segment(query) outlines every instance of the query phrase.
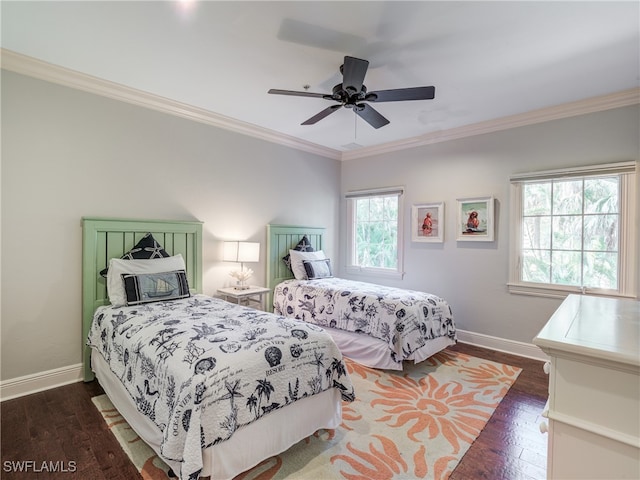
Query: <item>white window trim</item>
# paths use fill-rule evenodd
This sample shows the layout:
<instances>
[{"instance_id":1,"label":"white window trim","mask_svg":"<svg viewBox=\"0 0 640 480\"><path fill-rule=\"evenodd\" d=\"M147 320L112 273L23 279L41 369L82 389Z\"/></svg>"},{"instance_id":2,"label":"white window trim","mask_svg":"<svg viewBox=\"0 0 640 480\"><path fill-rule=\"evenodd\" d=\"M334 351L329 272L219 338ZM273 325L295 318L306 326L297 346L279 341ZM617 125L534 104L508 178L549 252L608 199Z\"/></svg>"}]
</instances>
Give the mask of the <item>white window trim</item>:
<instances>
[{"instance_id":1,"label":"white window trim","mask_svg":"<svg viewBox=\"0 0 640 480\"><path fill-rule=\"evenodd\" d=\"M510 215L509 280L507 284L510 293L555 298L563 298L570 294L584 294L626 298L636 298L637 294L636 284L637 280L637 226L635 222L637 206L637 188L638 162L632 161L583 167L553 170L515 175L511 177L510 198L511 202ZM622 173L631 175L621 175L619 223L621 227L619 242L619 291L526 282L522 281L520 276L521 244L522 225L520 213L522 209L521 187L524 181L552 179L575 176L601 176Z\"/></svg>"},{"instance_id":2,"label":"white window trim","mask_svg":"<svg viewBox=\"0 0 640 480\"><path fill-rule=\"evenodd\" d=\"M354 275L373 276L395 279L402 279L404 275L403 266L404 251L403 250L403 233L404 209L403 205L404 199L404 187L399 186L393 187L353 191L347 192L345 195L346 202L347 228L347 248L344 269L346 273ZM361 197L377 196L378 195L397 195L398 199L398 227L397 242L398 262L397 269L391 269L372 267L363 267L353 264L355 252L355 237L353 228L354 224L353 220L355 214L353 210L354 202L349 200Z\"/></svg>"}]
</instances>

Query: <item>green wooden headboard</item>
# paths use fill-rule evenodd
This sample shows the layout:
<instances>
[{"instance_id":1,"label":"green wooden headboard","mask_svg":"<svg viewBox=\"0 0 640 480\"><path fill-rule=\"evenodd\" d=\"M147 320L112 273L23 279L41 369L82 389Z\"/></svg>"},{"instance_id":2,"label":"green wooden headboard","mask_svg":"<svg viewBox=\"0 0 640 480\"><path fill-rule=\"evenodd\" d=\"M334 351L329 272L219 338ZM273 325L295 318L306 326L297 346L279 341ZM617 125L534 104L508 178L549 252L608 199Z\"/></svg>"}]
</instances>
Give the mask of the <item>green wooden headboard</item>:
<instances>
[{"instance_id":1,"label":"green wooden headboard","mask_svg":"<svg viewBox=\"0 0 640 480\"><path fill-rule=\"evenodd\" d=\"M85 345L96 307L109 304L106 286L106 279L100 276L99 272L108 266L110 258L119 258L133 247L149 231L170 255L180 254L184 257L188 282L192 293L202 293L202 222L194 221L174 221L95 218L84 217L82 221L83 231L82 272L82 343L84 374L84 381L91 381L94 377L90 364L90 348Z\"/></svg>"},{"instance_id":2,"label":"green wooden headboard","mask_svg":"<svg viewBox=\"0 0 640 480\"><path fill-rule=\"evenodd\" d=\"M323 249L323 236L325 232L325 228L319 227L297 226L285 225L267 225L267 267L266 271L267 275L267 287L271 290L268 296L267 305L269 310L272 310L273 291L276 285L285 280L293 278L293 274L286 266L282 260L297 243L306 235L315 251Z\"/></svg>"}]
</instances>

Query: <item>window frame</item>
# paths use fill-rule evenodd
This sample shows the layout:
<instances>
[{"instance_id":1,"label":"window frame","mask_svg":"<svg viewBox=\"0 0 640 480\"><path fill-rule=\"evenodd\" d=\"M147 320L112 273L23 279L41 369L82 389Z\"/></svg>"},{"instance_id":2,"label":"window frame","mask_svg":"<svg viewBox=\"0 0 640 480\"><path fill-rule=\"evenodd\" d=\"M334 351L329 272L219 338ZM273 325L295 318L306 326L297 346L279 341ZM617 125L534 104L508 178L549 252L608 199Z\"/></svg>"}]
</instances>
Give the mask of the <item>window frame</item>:
<instances>
[{"instance_id":1,"label":"window frame","mask_svg":"<svg viewBox=\"0 0 640 480\"><path fill-rule=\"evenodd\" d=\"M563 298L570 294L585 294L627 298L637 298L637 247L637 227L635 223L637 203L637 162L631 161L582 167L518 174L511 177L510 195L511 205L510 213L509 278L507 285L510 293L555 298ZM522 188L525 183L575 178L579 179L618 175L620 180L619 199L619 235L618 258L618 289L599 289L595 288L523 281L521 268L522 254L523 215Z\"/></svg>"},{"instance_id":2,"label":"window frame","mask_svg":"<svg viewBox=\"0 0 640 480\"><path fill-rule=\"evenodd\" d=\"M390 187L386 188L350 191L345 194L346 206L346 233L347 231L346 243L345 272L349 274L375 276L396 279L402 279L404 275L403 266L403 260L404 256L403 247L403 226L404 210L403 206L404 192L404 187ZM397 209L397 243L396 247L397 257L397 264L395 269L376 267L363 267L355 263L356 253L355 243L356 239L355 234L356 205L356 200L364 198L389 197L387 196L395 196L398 202Z\"/></svg>"}]
</instances>

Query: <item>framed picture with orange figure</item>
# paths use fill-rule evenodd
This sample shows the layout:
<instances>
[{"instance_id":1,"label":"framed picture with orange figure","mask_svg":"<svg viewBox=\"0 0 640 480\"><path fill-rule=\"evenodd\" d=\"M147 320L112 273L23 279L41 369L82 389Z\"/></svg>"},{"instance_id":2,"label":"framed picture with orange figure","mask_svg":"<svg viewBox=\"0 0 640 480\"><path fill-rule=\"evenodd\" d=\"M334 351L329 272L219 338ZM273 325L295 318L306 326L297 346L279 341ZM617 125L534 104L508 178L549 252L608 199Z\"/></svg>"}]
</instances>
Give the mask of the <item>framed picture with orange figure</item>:
<instances>
[{"instance_id":1,"label":"framed picture with orange figure","mask_svg":"<svg viewBox=\"0 0 640 480\"><path fill-rule=\"evenodd\" d=\"M430 203L416 204L412 206L412 220L411 224L412 232L412 241L417 242L433 242L442 243L444 240L444 202L438 202L436 203Z\"/></svg>"}]
</instances>

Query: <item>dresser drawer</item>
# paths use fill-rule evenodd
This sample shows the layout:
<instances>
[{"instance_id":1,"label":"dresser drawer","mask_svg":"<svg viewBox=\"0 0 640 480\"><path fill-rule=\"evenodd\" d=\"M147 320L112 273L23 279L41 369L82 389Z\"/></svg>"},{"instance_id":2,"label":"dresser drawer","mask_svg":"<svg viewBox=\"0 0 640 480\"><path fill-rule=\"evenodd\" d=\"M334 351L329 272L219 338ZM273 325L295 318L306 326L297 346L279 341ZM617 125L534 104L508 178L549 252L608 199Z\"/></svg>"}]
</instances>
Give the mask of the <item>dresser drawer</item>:
<instances>
[{"instance_id":1,"label":"dresser drawer","mask_svg":"<svg viewBox=\"0 0 640 480\"><path fill-rule=\"evenodd\" d=\"M558 419L567 417L577 419L585 423L600 427L605 430L617 432L629 442L640 442L640 377L636 368L617 369L565 358L557 357L552 360L552 368L550 390L550 417Z\"/></svg>"},{"instance_id":2,"label":"dresser drawer","mask_svg":"<svg viewBox=\"0 0 640 480\"><path fill-rule=\"evenodd\" d=\"M548 478L567 480L613 480L637 480L640 476L640 449L603 437L563 423L550 420L549 433Z\"/></svg>"}]
</instances>

